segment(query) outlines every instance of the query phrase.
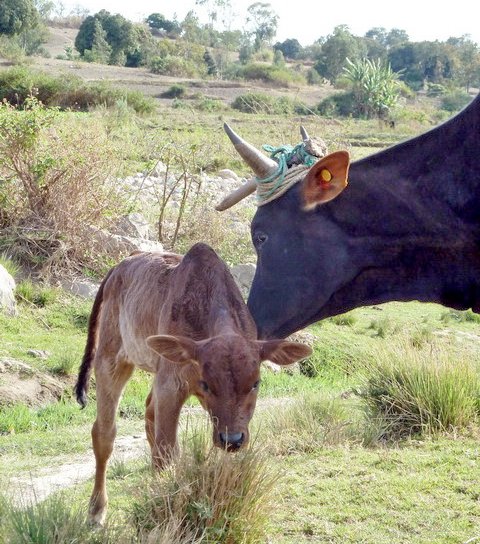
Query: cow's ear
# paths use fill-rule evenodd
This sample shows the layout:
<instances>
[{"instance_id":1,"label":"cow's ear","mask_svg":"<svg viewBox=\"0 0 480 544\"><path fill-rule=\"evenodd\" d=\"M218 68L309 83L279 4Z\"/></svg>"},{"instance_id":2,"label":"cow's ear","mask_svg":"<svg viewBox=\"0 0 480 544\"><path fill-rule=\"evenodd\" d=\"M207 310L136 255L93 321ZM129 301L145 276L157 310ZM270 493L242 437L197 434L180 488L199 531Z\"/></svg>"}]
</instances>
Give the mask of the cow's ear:
<instances>
[{"instance_id":1,"label":"cow's ear","mask_svg":"<svg viewBox=\"0 0 480 544\"><path fill-rule=\"evenodd\" d=\"M284 340L270 340L266 341L258 341L260 345L260 350L261 360L269 360L279 365L289 365L295 362L310 356L312 352L311 348L303 344Z\"/></svg>"},{"instance_id":2,"label":"cow's ear","mask_svg":"<svg viewBox=\"0 0 480 544\"><path fill-rule=\"evenodd\" d=\"M307 175L303 181L301 190L303 195L304 205L305 210L313 210L317 205L325 203L333 199L344 190L348 183L349 155L347 151L337 151L326 156L311 167Z\"/></svg>"},{"instance_id":3,"label":"cow's ear","mask_svg":"<svg viewBox=\"0 0 480 544\"><path fill-rule=\"evenodd\" d=\"M180 336L165 335L149 336L146 341L148 346L154 351L160 355L175 363L183 364L193 362L196 357L196 343L188 338Z\"/></svg>"}]
</instances>

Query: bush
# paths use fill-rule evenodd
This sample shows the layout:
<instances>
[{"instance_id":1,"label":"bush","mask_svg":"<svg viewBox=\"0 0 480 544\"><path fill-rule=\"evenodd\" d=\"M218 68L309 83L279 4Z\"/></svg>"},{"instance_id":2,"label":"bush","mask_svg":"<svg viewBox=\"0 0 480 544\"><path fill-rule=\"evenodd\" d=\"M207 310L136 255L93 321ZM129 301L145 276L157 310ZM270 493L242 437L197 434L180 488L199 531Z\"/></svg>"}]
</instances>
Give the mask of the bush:
<instances>
[{"instance_id":1,"label":"bush","mask_svg":"<svg viewBox=\"0 0 480 544\"><path fill-rule=\"evenodd\" d=\"M330 117L343 116L350 116L354 114L355 104L354 97L352 92L340 92L332 95L324 99L317 107L318 114Z\"/></svg>"},{"instance_id":2,"label":"bush","mask_svg":"<svg viewBox=\"0 0 480 544\"><path fill-rule=\"evenodd\" d=\"M238 72L238 77L248 80L260 80L274 86L288 87L293 84L305 84L305 79L302 75L293 72L287 68L280 66L256 63L252 63L241 67Z\"/></svg>"},{"instance_id":3,"label":"bush","mask_svg":"<svg viewBox=\"0 0 480 544\"><path fill-rule=\"evenodd\" d=\"M365 375L365 385L360 394L367 404L373 418L383 417L389 422L388 435L395 438L417 434L433 434L444 431L451 431L465 428L476 421L480 411L480 375L472 362L453 358L447 351L434 350L429 346L422 350L414 348L406 341L386 349L378 354L376 362L366 366Z\"/></svg>"},{"instance_id":4,"label":"bush","mask_svg":"<svg viewBox=\"0 0 480 544\"><path fill-rule=\"evenodd\" d=\"M454 113L460 110L464 107L471 101L472 97L467 93L463 91L457 90L444 95L443 96L441 102L441 108L449 112Z\"/></svg>"},{"instance_id":5,"label":"bush","mask_svg":"<svg viewBox=\"0 0 480 544\"><path fill-rule=\"evenodd\" d=\"M86 111L99 105L114 106L118 101L123 100L138 113L152 113L155 107L152 99L137 91L131 91L115 88L105 83L85 83L82 79L75 76L67 75L57 77L38 71L33 71L24 67L14 67L0 72L0 100L5 100L13 105L23 107L30 96L34 96L46 106L52 107L57 106L63 109L70 109L80 111Z\"/></svg>"},{"instance_id":6,"label":"bush","mask_svg":"<svg viewBox=\"0 0 480 544\"><path fill-rule=\"evenodd\" d=\"M168 90L161 94L162 99L163 98L181 98L185 96L187 91L187 89L185 85L181 84L173 84Z\"/></svg>"},{"instance_id":7,"label":"bush","mask_svg":"<svg viewBox=\"0 0 480 544\"><path fill-rule=\"evenodd\" d=\"M280 115L291 115L295 110L295 104L289 97L274 97L265 93L255 92L238 95L232 104L233 108L246 113Z\"/></svg>"},{"instance_id":8,"label":"bush","mask_svg":"<svg viewBox=\"0 0 480 544\"><path fill-rule=\"evenodd\" d=\"M0 105L0 176L4 181L0 187L0 218L3 227L0 245L20 262L25 262L35 269L53 273L77 266L92 268L99 271L103 270L102 255L95 252L90 226L105 227L123 211L119 188L109 180L116 162L114 150L105 129L96 119L60 114L57 110L45 109L36 99L29 99L25 104L25 110L19 110L7 104Z\"/></svg>"}]
</instances>

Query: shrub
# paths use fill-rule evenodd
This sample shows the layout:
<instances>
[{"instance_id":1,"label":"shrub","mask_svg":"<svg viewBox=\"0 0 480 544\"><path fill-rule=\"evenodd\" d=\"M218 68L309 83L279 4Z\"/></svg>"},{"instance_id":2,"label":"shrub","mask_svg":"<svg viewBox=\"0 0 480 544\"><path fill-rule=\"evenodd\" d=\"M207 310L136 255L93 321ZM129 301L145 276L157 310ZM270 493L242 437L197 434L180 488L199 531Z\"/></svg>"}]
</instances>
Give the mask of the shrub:
<instances>
[{"instance_id":1,"label":"shrub","mask_svg":"<svg viewBox=\"0 0 480 544\"><path fill-rule=\"evenodd\" d=\"M415 349L405 342L384 349L378 353L376 362L366 366L365 373L365 384L360 393L367 405L373 418L384 417L389 423L387 434L393 437L399 437L425 433L430 434L464 428L476 421L480 408L479 398L480 386L480 378L478 371L471 362L453 358L446 351L434 350L430 346L426 349Z\"/></svg>"},{"instance_id":2,"label":"shrub","mask_svg":"<svg viewBox=\"0 0 480 544\"><path fill-rule=\"evenodd\" d=\"M45 73L28 69L24 67L14 67L0 72L0 100L5 100L13 105L23 107L28 104L28 100L33 96L43 104L50 107L58 106L62 109L70 109L80 111L86 111L99 105L114 106L118 101L123 100L138 113L150 113L154 111L154 103L152 99L137 91L132 91L115 88L104 82L98 83L85 83L80 77L65 75L56 77Z\"/></svg>"},{"instance_id":3,"label":"shrub","mask_svg":"<svg viewBox=\"0 0 480 544\"><path fill-rule=\"evenodd\" d=\"M248 80L260 80L274 86L288 87L292 84L305 84L305 78L300 74L293 72L287 68L280 66L256 63L252 63L241 67L238 72L238 77Z\"/></svg>"},{"instance_id":4,"label":"shrub","mask_svg":"<svg viewBox=\"0 0 480 544\"><path fill-rule=\"evenodd\" d=\"M187 89L185 85L181 84L174 84L166 91L160 95L164 98L181 98L185 96L187 91Z\"/></svg>"},{"instance_id":5,"label":"shrub","mask_svg":"<svg viewBox=\"0 0 480 544\"><path fill-rule=\"evenodd\" d=\"M318 114L330 117L343 116L351 116L354 112L354 97L352 92L340 92L332 95L324 99L317 107Z\"/></svg>"},{"instance_id":6,"label":"shrub","mask_svg":"<svg viewBox=\"0 0 480 544\"><path fill-rule=\"evenodd\" d=\"M0 105L0 174L5 181L0 187L0 218L4 226L0 245L21 262L27 261L31 267L48 272L70 268L73 263L98 270L103 268L102 255L93 251L94 245L90 224L98 227L107 226L113 218L122 213L122 201L118 188L108 179L116 163L114 151L104 127L95 119L60 115L58 111L46 109L34 99L26 101L25 110L21 111L7 104Z\"/></svg>"},{"instance_id":7,"label":"shrub","mask_svg":"<svg viewBox=\"0 0 480 544\"><path fill-rule=\"evenodd\" d=\"M459 111L471 101L471 96L467 93L460 90L456 90L442 96L441 103L441 108L449 112L453 113Z\"/></svg>"},{"instance_id":8,"label":"shrub","mask_svg":"<svg viewBox=\"0 0 480 544\"><path fill-rule=\"evenodd\" d=\"M252 113L257 114L264 113L274 115L291 115L295 109L295 103L287 97L274 97L265 93L256 92L252 92L237 96L232 104L233 108L246 113Z\"/></svg>"}]
</instances>

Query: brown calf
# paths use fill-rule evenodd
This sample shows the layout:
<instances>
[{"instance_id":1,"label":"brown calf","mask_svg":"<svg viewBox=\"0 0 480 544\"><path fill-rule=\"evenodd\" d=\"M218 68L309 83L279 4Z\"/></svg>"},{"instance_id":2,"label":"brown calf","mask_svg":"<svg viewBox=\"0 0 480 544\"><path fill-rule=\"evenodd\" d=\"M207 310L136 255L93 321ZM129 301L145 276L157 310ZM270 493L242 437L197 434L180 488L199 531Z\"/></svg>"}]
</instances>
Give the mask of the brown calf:
<instances>
[{"instance_id":1,"label":"brown calf","mask_svg":"<svg viewBox=\"0 0 480 544\"><path fill-rule=\"evenodd\" d=\"M227 267L210 247L204 244L196 244L184 257L166 253L140 253L130 256L109 272L99 289L90 318L87 343L75 390L79 403L84 407L91 368L95 368L97 404L97 417L92 430L93 447L96 460L95 484L90 501L89 515L92 522L103 523L107 504L106 481L106 466L112 451L116 432L115 419L117 407L124 387L136 366L154 374L153 386L146 403L146 432L155 466L161 468L176 449L176 434L181 407L190 395L195 395L212 418L214 444L232 452L248 444L248 425L255 407L260 376L259 367L262 360L269 359L281 365L290 364L309 355L312 351L304 345L282 340L258 341L255 325Z\"/></svg>"}]
</instances>

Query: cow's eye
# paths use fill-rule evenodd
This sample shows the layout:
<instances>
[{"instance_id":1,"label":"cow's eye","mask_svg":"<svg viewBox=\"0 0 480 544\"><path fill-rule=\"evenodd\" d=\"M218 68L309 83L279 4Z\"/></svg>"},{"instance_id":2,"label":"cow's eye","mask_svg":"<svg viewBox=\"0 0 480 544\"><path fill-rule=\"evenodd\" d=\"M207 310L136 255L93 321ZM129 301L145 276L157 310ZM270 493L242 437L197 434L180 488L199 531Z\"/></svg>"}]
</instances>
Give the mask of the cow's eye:
<instances>
[{"instance_id":1,"label":"cow's eye","mask_svg":"<svg viewBox=\"0 0 480 544\"><path fill-rule=\"evenodd\" d=\"M204 392L209 392L209 388L208 384L204 381L201 381L199 382L200 386Z\"/></svg>"},{"instance_id":2,"label":"cow's eye","mask_svg":"<svg viewBox=\"0 0 480 544\"><path fill-rule=\"evenodd\" d=\"M264 244L268 239L268 235L265 233L260 231L256 233L255 233L253 238L254 246L258 248Z\"/></svg>"},{"instance_id":3,"label":"cow's eye","mask_svg":"<svg viewBox=\"0 0 480 544\"><path fill-rule=\"evenodd\" d=\"M253 385L252 390L254 391L258 390L260 384L260 380L259 380Z\"/></svg>"}]
</instances>

